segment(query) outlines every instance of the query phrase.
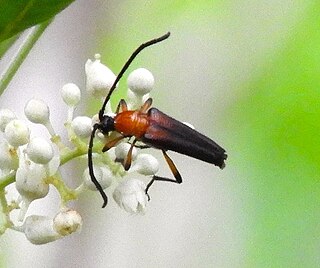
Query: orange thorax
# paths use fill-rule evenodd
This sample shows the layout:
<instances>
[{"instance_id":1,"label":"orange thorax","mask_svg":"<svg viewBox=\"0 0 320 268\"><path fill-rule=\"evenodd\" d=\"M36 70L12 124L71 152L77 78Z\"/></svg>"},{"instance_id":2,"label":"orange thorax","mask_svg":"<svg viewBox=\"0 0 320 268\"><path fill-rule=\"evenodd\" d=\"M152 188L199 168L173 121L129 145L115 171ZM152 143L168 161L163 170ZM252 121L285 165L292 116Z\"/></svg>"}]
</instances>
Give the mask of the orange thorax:
<instances>
[{"instance_id":1,"label":"orange thorax","mask_svg":"<svg viewBox=\"0 0 320 268\"><path fill-rule=\"evenodd\" d=\"M145 133L149 125L149 122L148 117L146 113L142 113L138 111L125 111L120 113L119 113L115 116L114 121L115 130L121 133L125 136L134 136L138 138L143 136Z\"/></svg>"}]
</instances>

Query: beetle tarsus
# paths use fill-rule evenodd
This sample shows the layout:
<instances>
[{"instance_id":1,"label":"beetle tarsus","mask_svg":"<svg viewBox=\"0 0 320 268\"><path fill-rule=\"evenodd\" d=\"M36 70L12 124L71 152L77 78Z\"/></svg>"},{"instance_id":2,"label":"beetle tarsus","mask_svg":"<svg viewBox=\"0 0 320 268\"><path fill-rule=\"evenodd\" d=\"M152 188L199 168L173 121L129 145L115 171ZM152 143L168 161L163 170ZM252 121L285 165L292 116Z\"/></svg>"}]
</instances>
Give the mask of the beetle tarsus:
<instances>
[{"instance_id":1,"label":"beetle tarsus","mask_svg":"<svg viewBox=\"0 0 320 268\"><path fill-rule=\"evenodd\" d=\"M161 181L175 183L180 184L182 182L182 178L181 181L177 181L176 179L172 179L158 176L154 175L151 180L147 185L145 191L145 192L148 197L148 201L150 201L150 197L148 193L148 192L150 188L154 182L155 181Z\"/></svg>"}]
</instances>

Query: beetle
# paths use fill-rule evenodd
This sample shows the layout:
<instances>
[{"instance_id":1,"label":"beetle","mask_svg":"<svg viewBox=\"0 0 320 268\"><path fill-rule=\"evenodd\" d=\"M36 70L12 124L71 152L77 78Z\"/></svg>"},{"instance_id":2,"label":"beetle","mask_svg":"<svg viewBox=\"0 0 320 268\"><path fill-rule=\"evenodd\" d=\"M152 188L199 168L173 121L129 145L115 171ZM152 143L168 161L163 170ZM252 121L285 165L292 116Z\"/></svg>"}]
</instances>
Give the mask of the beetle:
<instances>
[{"instance_id":1,"label":"beetle","mask_svg":"<svg viewBox=\"0 0 320 268\"><path fill-rule=\"evenodd\" d=\"M227 157L226 151L214 141L190 127L167 115L156 108L151 108L152 104L152 98L147 99L140 109L136 110L129 110L124 99L120 101L117 107L115 116L109 116L104 114L106 106L117 84L136 56L145 48L160 42L166 39L170 36L170 31L164 35L158 38L153 39L140 45L133 53L121 69L107 95L99 112L99 122L94 124L92 132L90 137L88 149L88 164L90 177L104 200L103 207L107 205L108 199L100 184L95 177L93 169L92 151L95 134L97 130L107 136L111 132L116 131L121 135L106 143L101 151L105 152L114 146L123 139L134 137L126 158L123 164L125 171L130 169L132 157L132 151L138 141L143 143L148 147L156 148L161 150L168 165L175 179L166 178L154 175L146 188L146 195L154 181L165 181L177 183L182 183L182 178L174 163L167 153L167 151L174 151L215 165L222 169L224 168Z\"/></svg>"}]
</instances>

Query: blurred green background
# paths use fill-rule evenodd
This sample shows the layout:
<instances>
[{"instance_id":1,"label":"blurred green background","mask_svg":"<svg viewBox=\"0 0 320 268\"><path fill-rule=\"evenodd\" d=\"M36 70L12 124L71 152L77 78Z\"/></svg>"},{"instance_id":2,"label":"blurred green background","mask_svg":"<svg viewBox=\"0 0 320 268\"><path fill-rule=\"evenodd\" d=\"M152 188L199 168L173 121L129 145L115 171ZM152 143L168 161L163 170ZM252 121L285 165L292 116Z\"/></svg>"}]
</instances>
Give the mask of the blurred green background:
<instances>
[{"instance_id":1,"label":"blurred green background","mask_svg":"<svg viewBox=\"0 0 320 268\"><path fill-rule=\"evenodd\" d=\"M150 249L136 262L142 267L234 267L320 267L320 183L319 178L320 164L318 135L320 126L320 2L311 0L301 1L211 1L207 0L195 1L126 1L92 1L90 18L85 9L80 12L71 13L80 20L91 23L95 39L78 40L72 45L77 47L77 42L88 42L87 49L78 56L81 63L98 51L102 56L102 60L116 73L136 46L142 42L171 30L172 35L168 40L142 53L130 68L145 67L152 71L156 80L156 87L152 94L156 107L182 121L188 121L224 147L229 155L226 168L220 172L210 165L203 164L174 155L177 165L184 175L184 184L179 188L171 185L157 186L147 215L140 219L118 215L118 211L113 212L96 210L98 201L90 205L94 219L88 218L83 233L90 236L94 244L102 232L106 232L106 248L113 241L128 243L127 248L121 244L114 246L120 256L126 249L132 253ZM111 237L120 223L127 224L130 236ZM114 105L125 94L125 81L112 99ZM134 248L128 241L142 238L149 237ZM71 10L79 5L87 6L86 1L75 1L66 11ZM128 267L129 258L124 266L116 262L109 262L106 267ZM102 220L115 222L110 229L103 227ZM95 103L89 107L91 112L97 111L99 104ZM98 226L93 233L89 226L90 220ZM175 240L174 232L178 238L186 236L185 241ZM155 252L168 246L168 251ZM64 10L56 19L67 14ZM77 24L74 31L81 31ZM133 261L129 267L136 267ZM129 231L138 231L134 235Z\"/></svg>"}]
</instances>

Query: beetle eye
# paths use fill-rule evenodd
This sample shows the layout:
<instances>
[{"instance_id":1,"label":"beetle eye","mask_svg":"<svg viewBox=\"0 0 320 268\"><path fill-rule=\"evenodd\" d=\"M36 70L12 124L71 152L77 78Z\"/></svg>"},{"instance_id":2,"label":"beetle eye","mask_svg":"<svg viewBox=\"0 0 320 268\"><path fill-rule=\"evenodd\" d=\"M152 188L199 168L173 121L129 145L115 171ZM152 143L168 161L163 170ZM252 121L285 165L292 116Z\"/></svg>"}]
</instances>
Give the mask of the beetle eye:
<instances>
[{"instance_id":1,"label":"beetle eye","mask_svg":"<svg viewBox=\"0 0 320 268\"><path fill-rule=\"evenodd\" d=\"M108 116L104 116L101 122L101 125L100 130L103 134L107 135L109 132L114 130L114 119L112 117Z\"/></svg>"}]
</instances>

